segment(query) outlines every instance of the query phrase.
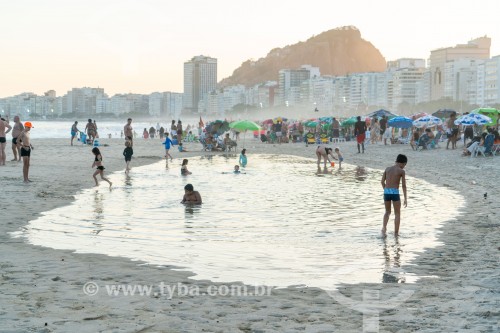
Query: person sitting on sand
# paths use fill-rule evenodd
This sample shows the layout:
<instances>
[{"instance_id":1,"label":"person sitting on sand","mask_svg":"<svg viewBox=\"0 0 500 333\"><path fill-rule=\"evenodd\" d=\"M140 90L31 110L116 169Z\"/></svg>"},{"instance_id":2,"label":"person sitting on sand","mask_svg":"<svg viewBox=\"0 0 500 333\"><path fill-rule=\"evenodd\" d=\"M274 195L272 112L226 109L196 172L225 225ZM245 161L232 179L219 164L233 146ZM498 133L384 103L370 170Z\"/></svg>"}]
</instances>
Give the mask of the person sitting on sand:
<instances>
[{"instance_id":1,"label":"person sitting on sand","mask_svg":"<svg viewBox=\"0 0 500 333\"><path fill-rule=\"evenodd\" d=\"M391 212L391 201L394 208L395 218L394 222L395 226L395 235L398 236L400 224L400 212L401 204L399 190L400 181L402 186L404 197L403 206L407 207L407 198L406 181L404 168L407 163L407 158L405 155L399 154L397 158L394 166L386 168L382 177L381 183L384 190L384 196L385 212L383 222L382 234L385 235L387 226Z\"/></svg>"},{"instance_id":2,"label":"person sitting on sand","mask_svg":"<svg viewBox=\"0 0 500 333\"><path fill-rule=\"evenodd\" d=\"M202 204L202 201L200 193L198 191L194 191L194 188L192 184L188 184L184 187L185 193L181 202L183 204Z\"/></svg>"},{"instance_id":3,"label":"person sitting on sand","mask_svg":"<svg viewBox=\"0 0 500 333\"><path fill-rule=\"evenodd\" d=\"M181 175L188 175L193 174L187 169L188 159L184 159L182 163L181 170Z\"/></svg>"},{"instance_id":4,"label":"person sitting on sand","mask_svg":"<svg viewBox=\"0 0 500 333\"><path fill-rule=\"evenodd\" d=\"M187 151L183 146L182 142L179 142L178 147L178 151L182 153L183 152L187 152Z\"/></svg>"},{"instance_id":5,"label":"person sitting on sand","mask_svg":"<svg viewBox=\"0 0 500 333\"><path fill-rule=\"evenodd\" d=\"M94 161L92 165L92 168L97 167L96 171L94 172L93 177L95 181L95 186L99 186L98 181L96 175L100 174L102 180L108 182L110 187L112 186L112 182L111 182L106 178L104 176L104 172L105 168L102 164L102 156L99 149L95 146L92 150L92 154L93 153L95 157Z\"/></svg>"},{"instance_id":6,"label":"person sitting on sand","mask_svg":"<svg viewBox=\"0 0 500 333\"><path fill-rule=\"evenodd\" d=\"M324 168L326 171L326 167L327 159L329 163L331 163L330 159L329 155L330 156L334 159L336 159L333 155L333 149L325 146L319 145L316 150L316 155L318 159L317 161L318 169L320 169L321 158L323 158L324 162Z\"/></svg>"}]
</instances>

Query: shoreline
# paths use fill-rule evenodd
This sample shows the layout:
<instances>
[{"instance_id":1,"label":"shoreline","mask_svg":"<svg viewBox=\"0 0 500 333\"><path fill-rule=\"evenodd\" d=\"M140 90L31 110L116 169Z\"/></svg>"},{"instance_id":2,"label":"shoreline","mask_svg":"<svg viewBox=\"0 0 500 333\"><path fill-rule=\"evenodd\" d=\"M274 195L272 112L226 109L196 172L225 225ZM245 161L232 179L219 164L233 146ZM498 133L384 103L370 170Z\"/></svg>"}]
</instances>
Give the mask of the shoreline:
<instances>
[{"instance_id":1,"label":"shoreline","mask_svg":"<svg viewBox=\"0 0 500 333\"><path fill-rule=\"evenodd\" d=\"M166 330L177 332L192 331L255 331L271 327L272 331L302 331L306 329L321 331L361 331L363 315L342 305L323 291L315 288L273 290L272 296L262 298L252 297L189 297L166 302L153 297L134 297L132 304L124 305L131 298L100 295L89 297L81 292L85 281L92 280L101 283L138 283L142 281L205 285L221 283L188 280L190 272L172 270L170 266L154 267L123 258L92 254L82 254L33 246L11 238L8 232L16 231L39 213L69 204L77 191L92 186L90 149L69 146L66 139L41 139L34 141L35 149L31 168L35 183L22 185L21 169L10 162L5 169L1 169L4 201L12 204L2 210L7 222L2 226L1 259L2 274L0 291L4 296L0 320L9 329L31 329L64 332L84 327L86 331L135 331L154 332ZM437 275L439 279L425 278L414 284L370 284L346 285L339 289L343 294L358 299L365 288L376 289L390 297L402 290L413 290L413 296L399 308L380 313L380 329L386 331L438 331L455 329L494 332L498 310L498 283L495 279L495 268L498 272L498 250L495 246L499 232L498 214L493 200L499 196L498 188L489 187L489 178L484 172L473 177L461 165L467 163L480 171L484 164L499 167L499 159L479 159L460 158L460 152L442 149L425 152L412 152L408 145L384 146L368 146L365 155L354 154L354 143L339 144L347 163L378 169L391 165L398 152L409 156L408 174L463 193L473 190L465 199L466 203L458 220L444 222L437 240L443 244L420 253L411 267L403 267L407 271L428 271L427 276ZM313 147L306 148L301 144L266 145L250 140L246 141L249 153L286 154L314 158ZM159 140L148 141L136 140L132 167L160 160L163 149ZM121 139L102 139L101 143L112 145L109 150L103 147L104 163L107 171L118 171L124 168ZM448 168L458 165L458 174L451 174L449 180L443 177L448 173L436 167L436 161ZM202 155L199 144L187 144L193 151L181 155L187 157ZM24 211L11 199L26 194ZM79 156L66 156L67 162L57 152L71 153L71 149L81 149ZM39 161L38 150L54 159L47 161ZM417 157L426 168L417 167ZM482 273L479 277L472 273L472 268ZM483 191L488 192L488 199L483 199ZM480 220L476 222L474 214L479 214ZM401 229L404 230L404 209ZM16 224L15 218L24 222ZM136 314L129 319L130 312Z\"/></svg>"}]
</instances>

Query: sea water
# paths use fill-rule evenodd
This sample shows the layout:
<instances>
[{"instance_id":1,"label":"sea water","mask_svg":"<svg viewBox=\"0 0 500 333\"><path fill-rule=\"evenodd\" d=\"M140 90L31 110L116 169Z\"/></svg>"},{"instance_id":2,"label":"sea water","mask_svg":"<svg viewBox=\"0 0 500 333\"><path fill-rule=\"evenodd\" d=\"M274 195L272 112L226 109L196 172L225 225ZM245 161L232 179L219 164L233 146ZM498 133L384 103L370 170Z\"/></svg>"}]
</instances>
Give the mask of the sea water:
<instances>
[{"instance_id":1,"label":"sea water","mask_svg":"<svg viewBox=\"0 0 500 333\"><path fill-rule=\"evenodd\" d=\"M408 208L403 208L400 235L397 239L391 233L394 229L392 214L388 227L388 236L384 239L380 233L384 211L380 171L348 165L330 168L330 174L318 174L314 160L282 155L249 155L249 165L239 174L232 174L238 155L190 157L188 167L192 175L180 176L180 158L166 167L165 162L133 168L129 175L119 172L109 175L114 185L111 191L105 182L97 188L81 190L71 205L46 212L15 235L26 239L29 243L59 249L67 249L82 253L98 253L140 260L155 265L165 265L194 273L193 278L224 282L240 281L250 284L278 286L311 286L331 289L341 283L382 282L412 282L419 277L404 272L404 268L421 252L437 245L438 228L446 221L455 218L464 199L453 191L430 184L424 180L408 177ZM202 195L203 205L187 206L180 203L188 182Z\"/></svg>"}]
</instances>

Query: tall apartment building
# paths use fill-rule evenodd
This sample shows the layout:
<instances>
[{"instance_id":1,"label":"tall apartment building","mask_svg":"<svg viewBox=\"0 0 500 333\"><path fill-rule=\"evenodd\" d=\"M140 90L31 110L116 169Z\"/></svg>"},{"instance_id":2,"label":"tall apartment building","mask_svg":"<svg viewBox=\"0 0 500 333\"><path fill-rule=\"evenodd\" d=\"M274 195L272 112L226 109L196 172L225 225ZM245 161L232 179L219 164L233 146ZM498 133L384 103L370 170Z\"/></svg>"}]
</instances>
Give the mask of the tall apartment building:
<instances>
[{"instance_id":1,"label":"tall apartment building","mask_svg":"<svg viewBox=\"0 0 500 333\"><path fill-rule=\"evenodd\" d=\"M453 47L442 48L431 51L430 60L431 84L431 100L437 100L443 98L445 95L444 88L445 90L445 76L444 78L445 64L449 61L464 58L477 59L481 59L485 60L490 58L490 53L491 39L485 36L471 40L466 44L460 44Z\"/></svg>"},{"instance_id":2,"label":"tall apartment building","mask_svg":"<svg viewBox=\"0 0 500 333\"><path fill-rule=\"evenodd\" d=\"M318 67L313 67L309 65L304 65L299 69L283 69L279 71L278 90L278 98L281 104L284 104L288 106L300 104L301 100L301 84L307 80L311 78L318 77L320 76L320 72Z\"/></svg>"},{"instance_id":3,"label":"tall apartment building","mask_svg":"<svg viewBox=\"0 0 500 333\"><path fill-rule=\"evenodd\" d=\"M183 109L192 112L202 112L205 110L199 110L199 102L205 98L208 93L216 89L217 83L217 59L201 55L192 58L190 61L184 63L184 90Z\"/></svg>"},{"instance_id":4,"label":"tall apartment building","mask_svg":"<svg viewBox=\"0 0 500 333\"><path fill-rule=\"evenodd\" d=\"M444 96L455 101L462 101L471 104L475 104L477 100L477 75L478 65L484 63L484 61L470 58L462 58L449 61L445 64L444 77Z\"/></svg>"},{"instance_id":5,"label":"tall apartment building","mask_svg":"<svg viewBox=\"0 0 500 333\"><path fill-rule=\"evenodd\" d=\"M492 106L495 104L500 104L500 56L495 56L485 62L484 71L484 103L480 106Z\"/></svg>"},{"instance_id":6,"label":"tall apartment building","mask_svg":"<svg viewBox=\"0 0 500 333\"><path fill-rule=\"evenodd\" d=\"M397 109L400 104L405 103L410 105L414 105L418 102L419 85L423 78L425 70L425 59L404 58L388 62L388 71L392 73L392 108Z\"/></svg>"}]
</instances>

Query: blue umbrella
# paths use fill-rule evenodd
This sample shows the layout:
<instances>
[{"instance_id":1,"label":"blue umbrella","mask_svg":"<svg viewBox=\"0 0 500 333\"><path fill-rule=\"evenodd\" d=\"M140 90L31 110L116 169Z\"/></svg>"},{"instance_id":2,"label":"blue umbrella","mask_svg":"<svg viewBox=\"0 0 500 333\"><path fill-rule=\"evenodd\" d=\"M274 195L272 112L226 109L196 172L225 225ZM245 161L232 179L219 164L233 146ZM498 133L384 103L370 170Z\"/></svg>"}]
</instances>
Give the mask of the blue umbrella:
<instances>
[{"instance_id":1,"label":"blue umbrella","mask_svg":"<svg viewBox=\"0 0 500 333\"><path fill-rule=\"evenodd\" d=\"M455 120L455 125L485 125L491 123L491 118L481 114L470 114L462 116Z\"/></svg>"},{"instance_id":2,"label":"blue umbrella","mask_svg":"<svg viewBox=\"0 0 500 333\"><path fill-rule=\"evenodd\" d=\"M413 125L418 128L425 127L430 127L438 125L438 126L443 124L441 119L431 115L427 115L419 118L414 121L413 120Z\"/></svg>"},{"instance_id":3,"label":"blue umbrella","mask_svg":"<svg viewBox=\"0 0 500 333\"><path fill-rule=\"evenodd\" d=\"M413 122L410 118L402 116L398 116L393 118L388 121L388 125L391 127L398 128L409 128L413 126Z\"/></svg>"}]
</instances>

